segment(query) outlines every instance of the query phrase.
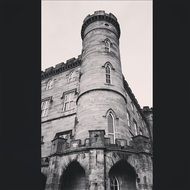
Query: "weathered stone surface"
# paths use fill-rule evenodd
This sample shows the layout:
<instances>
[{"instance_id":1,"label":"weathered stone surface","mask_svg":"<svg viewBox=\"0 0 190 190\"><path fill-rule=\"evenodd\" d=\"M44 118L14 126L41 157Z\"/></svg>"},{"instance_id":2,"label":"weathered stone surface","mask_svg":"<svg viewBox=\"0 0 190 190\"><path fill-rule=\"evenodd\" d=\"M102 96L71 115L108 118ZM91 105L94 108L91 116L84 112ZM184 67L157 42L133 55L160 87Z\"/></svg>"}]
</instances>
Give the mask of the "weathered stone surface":
<instances>
[{"instance_id":1,"label":"weathered stone surface","mask_svg":"<svg viewBox=\"0 0 190 190\"><path fill-rule=\"evenodd\" d=\"M146 110L141 110L135 97L128 85L123 78L120 59L119 42L120 29L116 17L103 11L97 11L93 15L89 15L85 20L82 27L83 49L82 54L77 59L73 58L66 61L66 64L62 63L57 64L55 68L51 67L45 70L42 74L42 101L47 99L51 100L49 106L47 116L42 117L42 121L41 130L43 138L42 149L42 173L46 179L46 190L110 190L113 177L117 177L116 181L120 187L119 190L152 190L152 170L153 170L150 144L152 136L152 114ZM73 91L75 95L69 100L74 102L72 109L64 111L65 93ZM108 132L108 115L111 111L113 118L114 142L111 142ZM106 83L105 65L109 62L111 68L110 73L111 84ZM59 137L55 134L62 132L67 132L70 131L69 136ZM105 38L111 41L109 52L105 47ZM47 90L46 87L49 80L53 80L53 87ZM137 124L137 131L135 131L134 124L134 119ZM75 78L70 80L72 73L75 73ZM129 122L127 116L127 110L130 115ZM131 103L134 103L134 108L132 109ZM67 182L69 178L72 182Z\"/></svg>"}]
</instances>

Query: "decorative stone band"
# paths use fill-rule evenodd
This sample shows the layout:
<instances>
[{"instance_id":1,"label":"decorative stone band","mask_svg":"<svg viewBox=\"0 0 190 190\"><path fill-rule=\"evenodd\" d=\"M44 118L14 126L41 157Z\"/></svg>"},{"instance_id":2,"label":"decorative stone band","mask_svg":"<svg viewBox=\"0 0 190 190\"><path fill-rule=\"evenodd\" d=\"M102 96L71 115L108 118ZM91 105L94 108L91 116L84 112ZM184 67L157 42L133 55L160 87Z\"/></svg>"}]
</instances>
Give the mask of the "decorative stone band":
<instances>
[{"instance_id":1,"label":"decorative stone band","mask_svg":"<svg viewBox=\"0 0 190 190\"><path fill-rule=\"evenodd\" d=\"M79 98L84 95L84 94L89 93L93 91L110 91L116 93L120 95L124 98L125 102L127 103L126 97L120 92L112 89L106 88L95 88L93 89L92 89L85 91L80 94L79 95L76 100L76 103L78 103Z\"/></svg>"},{"instance_id":2,"label":"decorative stone band","mask_svg":"<svg viewBox=\"0 0 190 190\"><path fill-rule=\"evenodd\" d=\"M87 26L93 22L97 21L101 21L103 20L108 22L112 24L117 29L118 33L118 40L120 36L120 27L118 21L117 23L117 19L113 14L109 13L110 14L105 13L105 11L95 11L94 14L90 15L89 15L84 19L81 31L81 37L83 41L84 37L84 32Z\"/></svg>"}]
</instances>

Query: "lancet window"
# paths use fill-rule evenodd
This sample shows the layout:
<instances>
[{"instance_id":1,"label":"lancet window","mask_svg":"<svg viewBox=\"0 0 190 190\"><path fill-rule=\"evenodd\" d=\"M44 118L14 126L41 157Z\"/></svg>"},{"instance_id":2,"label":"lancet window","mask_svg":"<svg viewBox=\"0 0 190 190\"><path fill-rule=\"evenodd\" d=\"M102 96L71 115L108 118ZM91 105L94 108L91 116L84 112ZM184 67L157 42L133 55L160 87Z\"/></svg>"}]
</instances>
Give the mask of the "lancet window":
<instances>
[{"instance_id":1,"label":"lancet window","mask_svg":"<svg viewBox=\"0 0 190 190\"><path fill-rule=\"evenodd\" d=\"M106 74L106 83L109 84L111 83L111 68L109 64L107 64L105 68Z\"/></svg>"},{"instance_id":2,"label":"lancet window","mask_svg":"<svg viewBox=\"0 0 190 190\"><path fill-rule=\"evenodd\" d=\"M46 90L52 89L53 88L54 80L53 79L48 81L46 86Z\"/></svg>"},{"instance_id":3,"label":"lancet window","mask_svg":"<svg viewBox=\"0 0 190 190\"><path fill-rule=\"evenodd\" d=\"M110 111L107 116L108 128L108 137L110 137L110 141L112 144L115 143L115 130L114 121L114 117L112 113Z\"/></svg>"},{"instance_id":4,"label":"lancet window","mask_svg":"<svg viewBox=\"0 0 190 190\"><path fill-rule=\"evenodd\" d=\"M104 42L105 44L105 48L106 52L110 52L111 45L111 41L107 38L107 40L106 38Z\"/></svg>"}]
</instances>

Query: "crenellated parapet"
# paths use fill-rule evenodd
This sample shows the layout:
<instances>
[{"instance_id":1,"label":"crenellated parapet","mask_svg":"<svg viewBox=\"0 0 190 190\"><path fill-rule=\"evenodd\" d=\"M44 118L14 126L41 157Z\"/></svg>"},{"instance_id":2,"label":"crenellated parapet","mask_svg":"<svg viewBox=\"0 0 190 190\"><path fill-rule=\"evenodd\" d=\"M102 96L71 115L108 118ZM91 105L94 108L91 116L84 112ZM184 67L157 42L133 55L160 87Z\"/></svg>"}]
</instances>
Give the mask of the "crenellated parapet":
<instances>
[{"instance_id":1,"label":"crenellated parapet","mask_svg":"<svg viewBox=\"0 0 190 190\"><path fill-rule=\"evenodd\" d=\"M153 108L149 108L149 106L144 106L142 110L144 114L153 114Z\"/></svg>"},{"instance_id":2,"label":"crenellated parapet","mask_svg":"<svg viewBox=\"0 0 190 190\"><path fill-rule=\"evenodd\" d=\"M81 63L81 55L79 55L78 58L72 58L66 61L66 63L62 62L58 64L55 65L55 67L50 67L46 69L44 70L46 71L41 71L41 80L45 79L49 77L53 76L68 70L76 67L80 65Z\"/></svg>"},{"instance_id":3,"label":"crenellated parapet","mask_svg":"<svg viewBox=\"0 0 190 190\"><path fill-rule=\"evenodd\" d=\"M99 11L95 11L94 14L90 15L90 14L84 19L81 32L81 37L83 41L84 37L84 32L87 27L88 26L92 23L96 21L106 21L112 24L117 30L118 40L120 36L120 27L118 21L117 23L117 19L112 13L106 14L108 13L104 13L106 12L101 10Z\"/></svg>"},{"instance_id":4,"label":"crenellated parapet","mask_svg":"<svg viewBox=\"0 0 190 190\"><path fill-rule=\"evenodd\" d=\"M133 137L133 139L130 143L130 144L124 139L116 139L115 143L114 144L110 143L110 139L106 137L105 136L105 131L103 130L90 130L89 133L89 138L85 139L84 143L82 143L80 139L72 140L68 143L65 138L58 137L52 140L52 143L50 157L53 156L60 155L65 155L78 152L85 152L95 148L96 149L103 149L109 151L119 151L139 154L137 153L151 154L152 150L151 149L150 143L148 138L144 136L140 135ZM48 160L45 158L42 159L43 166L47 166L45 165L48 164Z\"/></svg>"}]
</instances>

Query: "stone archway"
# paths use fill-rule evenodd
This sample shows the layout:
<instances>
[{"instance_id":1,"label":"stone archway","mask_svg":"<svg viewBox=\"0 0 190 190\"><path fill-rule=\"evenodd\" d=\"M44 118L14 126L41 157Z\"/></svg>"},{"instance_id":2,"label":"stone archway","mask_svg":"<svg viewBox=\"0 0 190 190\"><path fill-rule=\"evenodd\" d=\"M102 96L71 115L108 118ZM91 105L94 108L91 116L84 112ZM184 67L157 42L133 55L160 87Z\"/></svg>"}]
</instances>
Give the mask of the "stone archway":
<instances>
[{"instance_id":1,"label":"stone archway","mask_svg":"<svg viewBox=\"0 0 190 190\"><path fill-rule=\"evenodd\" d=\"M121 160L112 166L109 172L109 177L110 185L109 183L110 189L111 190L136 190L136 173L134 169L128 162L124 160ZM113 184L114 182L114 186ZM114 180L116 181L113 181Z\"/></svg>"},{"instance_id":2,"label":"stone archway","mask_svg":"<svg viewBox=\"0 0 190 190\"><path fill-rule=\"evenodd\" d=\"M85 171L77 161L72 161L63 172L63 174L61 178L60 189L61 190L85 190L86 188L86 178Z\"/></svg>"}]
</instances>

